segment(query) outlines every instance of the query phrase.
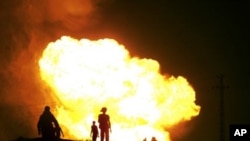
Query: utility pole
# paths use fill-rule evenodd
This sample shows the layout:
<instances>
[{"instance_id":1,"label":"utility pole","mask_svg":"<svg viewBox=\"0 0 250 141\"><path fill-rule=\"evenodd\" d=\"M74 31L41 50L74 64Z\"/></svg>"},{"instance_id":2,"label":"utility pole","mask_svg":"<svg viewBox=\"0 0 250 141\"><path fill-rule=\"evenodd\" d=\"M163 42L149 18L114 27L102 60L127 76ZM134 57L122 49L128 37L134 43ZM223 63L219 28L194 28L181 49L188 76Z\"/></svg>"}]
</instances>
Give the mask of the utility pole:
<instances>
[{"instance_id":1,"label":"utility pole","mask_svg":"<svg viewBox=\"0 0 250 141\"><path fill-rule=\"evenodd\" d=\"M216 77L218 78L220 82L219 86L216 87L219 89L219 95L220 93L219 100L219 110L220 118L219 116L220 124L219 130L220 132L220 141L225 141L225 129L224 131L225 123L225 114L224 110L225 112L224 103L224 92L225 88L229 88L228 87L224 85L224 75L221 74Z\"/></svg>"}]
</instances>

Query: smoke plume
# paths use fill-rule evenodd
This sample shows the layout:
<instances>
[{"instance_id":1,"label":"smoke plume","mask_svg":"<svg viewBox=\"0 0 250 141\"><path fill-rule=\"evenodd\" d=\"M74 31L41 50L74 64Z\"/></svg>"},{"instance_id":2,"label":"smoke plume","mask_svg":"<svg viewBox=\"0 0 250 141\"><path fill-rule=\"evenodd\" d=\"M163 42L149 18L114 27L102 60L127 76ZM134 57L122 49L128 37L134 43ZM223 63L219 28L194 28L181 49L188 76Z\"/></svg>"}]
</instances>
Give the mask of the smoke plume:
<instances>
[{"instance_id":1,"label":"smoke plume","mask_svg":"<svg viewBox=\"0 0 250 141\"><path fill-rule=\"evenodd\" d=\"M19 136L32 137L37 137L36 123L41 112L46 104L51 106L55 105L55 102L51 96L49 88L41 84L37 62L44 48L46 47L47 43L65 34L77 37L87 34L94 26L98 24L99 18L98 9L104 2L89 0L52 0L10 0L12 1L4 0L0 2L0 63L1 67L0 74L0 104L0 140L7 140L15 138Z\"/></svg>"},{"instance_id":2,"label":"smoke plume","mask_svg":"<svg viewBox=\"0 0 250 141\"><path fill-rule=\"evenodd\" d=\"M111 20L112 16L107 14L113 13L108 10L106 14L104 9L108 9L109 4L116 1L114 0L31 0L0 0L0 67L1 65L0 74L0 112L0 140L10 140L21 136L33 138L38 136L36 125L38 119L45 105L51 105L52 113L56 106L60 101L57 97L52 94L52 90L42 82L39 70L38 62L42 55L43 51L49 42L54 41L61 37L63 35L71 36L77 39L83 38L96 39L100 37L103 29L103 34L107 34L103 28L103 22L106 15Z\"/></svg>"}]
</instances>

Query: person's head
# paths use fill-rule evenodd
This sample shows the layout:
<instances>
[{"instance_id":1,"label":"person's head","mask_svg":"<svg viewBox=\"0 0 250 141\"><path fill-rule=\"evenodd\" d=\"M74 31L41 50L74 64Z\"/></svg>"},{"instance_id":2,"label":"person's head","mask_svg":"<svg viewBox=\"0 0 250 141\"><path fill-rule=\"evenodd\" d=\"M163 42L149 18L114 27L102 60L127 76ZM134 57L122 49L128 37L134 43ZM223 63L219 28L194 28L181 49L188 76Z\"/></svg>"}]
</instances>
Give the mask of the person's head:
<instances>
[{"instance_id":1,"label":"person's head","mask_svg":"<svg viewBox=\"0 0 250 141\"><path fill-rule=\"evenodd\" d=\"M50 107L49 106L45 106L44 111L49 112L50 111Z\"/></svg>"},{"instance_id":2,"label":"person's head","mask_svg":"<svg viewBox=\"0 0 250 141\"><path fill-rule=\"evenodd\" d=\"M94 126L96 122L94 121L92 123Z\"/></svg>"},{"instance_id":3,"label":"person's head","mask_svg":"<svg viewBox=\"0 0 250 141\"><path fill-rule=\"evenodd\" d=\"M106 107L102 107L101 112L106 113L107 109Z\"/></svg>"}]
</instances>

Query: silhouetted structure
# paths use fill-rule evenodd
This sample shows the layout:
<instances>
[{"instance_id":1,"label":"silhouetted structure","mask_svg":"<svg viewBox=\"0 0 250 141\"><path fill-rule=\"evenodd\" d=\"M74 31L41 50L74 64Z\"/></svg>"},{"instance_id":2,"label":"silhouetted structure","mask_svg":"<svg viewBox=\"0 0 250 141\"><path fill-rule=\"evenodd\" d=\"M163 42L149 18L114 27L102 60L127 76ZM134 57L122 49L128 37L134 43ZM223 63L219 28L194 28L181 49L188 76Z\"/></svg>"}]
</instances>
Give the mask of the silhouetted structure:
<instances>
[{"instance_id":1,"label":"silhouetted structure","mask_svg":"<svg viewBox=\"0 0 250 141\"><path fill-rule=\"evenodd\" d=\"M218 75L217 77L220 81L220 85L216 87L220 90L220 97L219 95L220 105L219 109L220 111L220 128L219 126L220 130L220 141L225 141L225 132L224 128L225 124L225 115L224 110L225 112L224 105L224 91L227 87L228 89L228 87L224 85L224 75L220 74L222 75Z\"/></svg>"},{"instance_id":2,"label":"silhouetted structure","mask_svg":"<svg viewBox=\"0 0 250 141\"><path fill-rule=\"evenodd\" d=\"M38 132L39 136L40 134L42 135L42 139L46 141L51 141L57 139L59 139L61 131L61 129L58 123L58 122L54 116L50 111L50 107L49 106L45 106L43 113L41 115L37 124Z\"/></svg>"},{"instance_id":3,"label":"silhouetted structure","mask_svg":"<svg viewBox=\"0 0 250 141\"><path fill-rule=\"evenodd\" d=\"M100 134L101 138L101 141L104 141L104 137L105 137L105 141L109 141L109 132L111 132L111 124L109 115L106 114L107 108L105 107L104 106L101 110L102 114L99 114L98 119L100 131L101 133L100 132L101 136Z\"/></svg>"},{"instance_id":4,"label":"silhouetted structure","mask_svg":"<svg viewBox=\"0 0 250 141\"><path fill-rule=\"evenodd\" d=\"M99 133L98 129L95 123L95 121L92 122L91 130L91 134L90 132L92 139L92 141L96 141L97 138Z\"/></svg>"}]
</instances>

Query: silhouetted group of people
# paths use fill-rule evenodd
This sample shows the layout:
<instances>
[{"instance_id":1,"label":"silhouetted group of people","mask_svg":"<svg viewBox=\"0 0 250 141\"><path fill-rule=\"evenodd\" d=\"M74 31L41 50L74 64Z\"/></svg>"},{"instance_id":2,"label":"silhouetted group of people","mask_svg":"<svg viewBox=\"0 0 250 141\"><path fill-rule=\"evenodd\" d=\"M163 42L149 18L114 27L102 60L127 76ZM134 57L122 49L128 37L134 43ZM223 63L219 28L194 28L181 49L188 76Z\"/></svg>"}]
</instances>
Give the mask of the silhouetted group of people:
<instances>
[{"instance_id":1,"label":"silhouetted group of people","mask_svg":"<svg viewBox=\"0 0 250 141\"><path fill-rule=\"evenodd\" d=\"M38 132L39 135L42 135L42 140L47 141L52 141L59 140L61 136L63 133L60 127L58 122L54 116L50 111L50 107L49 106L45 106L43 113L40 116L39 120L37 124ZM100 141L109 141L109 134L111 131L111 125L110 118L108 114L106 114L107 110L106 106L105 108L104 106L101 110L102 113L98 115L98 120L100 132ZM91 126L91 130L90 134L92 138L92 141L96 141L99 136L99 131L95 121L93 121ZM155 137L152 137L151 141L157 141ZM146 141L146 137L145 139L142 141Z\"/></svg>"},{"instance_id":2,"label":"silhouetted group of people","mask_svg":"<svg viewBox=\"0 0 250 141\"><path fill-rule=\"evenodd\" d=\"M109 141L109 132L111 132L111 125L110 118L108 114L106 114L107 108L105 107L104 106L101 110L102 113L98 115L98 120L100 132L100 141L104 141L105 138L105 141ZM93 123L91 127L91 131L92 141L96 141L97 137L99 136L99 132L97 127L95 123L95 121L93 121Z\"/></svg>"},{"instance_id":3,"label":"silhouetted group of people","mask_svg":"<svg viewBox=\"0 0 250 141\"><path fill-rule=\"evenodd\" d=\"M50 107L49 106L45 106L43 113L41 114L37 124L38 134L41 135L42 135L42 139L45 141L50 141L59 140L61 136L63 133L60 126L58 122L54 116L50 111ZM100 141L109 141L109 132L111 132L111 125L110 118L108 114L106 114L107 110L106 106L105 108L104 106L101 110L102 113L98 115L98 120L100 132ZM97 137L99 137L99 131L95 121L93 121L91 128L91 132L90 134L92 138L92 141L96 141Z\"/></svg>"},{"instance_id":4,"label":"silhouetted group of people","mask_svg":"<svg viewBox=\"0 0 250 141\"><path fill-rule=\"evenodd\" d=\"M157 141L155 137L153 137L152 136L151 141ZM146 137L145 139L144 137L143 141L147 141Z\"/></svg>"}]
</instances>

